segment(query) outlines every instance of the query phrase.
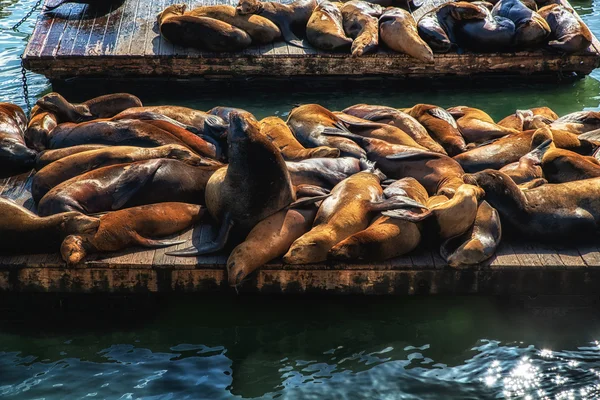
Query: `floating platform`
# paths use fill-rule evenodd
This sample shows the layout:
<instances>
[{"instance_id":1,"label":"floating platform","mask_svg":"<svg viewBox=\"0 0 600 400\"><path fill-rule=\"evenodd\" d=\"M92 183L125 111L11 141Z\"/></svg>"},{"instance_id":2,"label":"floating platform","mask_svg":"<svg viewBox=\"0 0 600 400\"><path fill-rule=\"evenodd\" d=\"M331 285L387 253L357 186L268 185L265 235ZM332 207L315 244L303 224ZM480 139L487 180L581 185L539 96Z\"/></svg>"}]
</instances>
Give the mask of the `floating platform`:
<instances>
[{"instance_id":1,"label":"floating platform","mask_svg":"<svg viewBox=\"0 0 600 400\"><path fill-rule=\"evenodd\" d=\"M401 295L430 294L539 295L597 295L600 291L600 249L594 245L575 247L557 247L528 243L517 243L503 240L495 257L477 268L459 270L448 267L435 250L421 249L405 256L375 264L352 264L328 263L309 265L283 265L279 262L269 263L248 278L239 288L239 292L284 293L288 294L307 293ZM132 248L119 253L107 255L91 255L84 265L68 269L58 254L0 256L0 292L111 293L160 293L233 291L227 284L226 254L185 258L165 256L166 249L151 250ZM10 198L34 212L35 206L30 194L31 174L0 180L0 195ZM173 237L181 239L191 239L197 244L210 240L215 233L210 225L201 225Z\"/></svg>"},{"instance_id":2,"label":"floating platform","mask_svg":"<svg viewBox=\"0 0 600 400\"><path fill-rule=\"evenodd\" d=\"M311 49L302 49L279 42L262 46L253 46L239 53L213 53L175 46L160 35L156 20L157 14L170 4L182 0L124 0L121 5L108 11L93 11L83 4L67 4L60 7L56 13L40 15L24 55L24 64L27 69L44 75L53 80L66 80L74 78L105 77L126 79L148 77L223 80L262 78L343 77L353 79L372 77L424 77L490 75L545 75L553 77L588 74L600 65L600 42L595 38L587 52L575 55L564 55L544 49L526 52L481 54L465 53L436 54L434 64L425 64L409 56L380 49L376 54L355 58L343 53L329 53ZM193 1L187 0L188 7L219 4L236 4L237 0L215 0ZM414 12L416 18L447 0L426 0L425 5ZM57 0L45 0L50 5Z\"/></svg>"}]
</instances>

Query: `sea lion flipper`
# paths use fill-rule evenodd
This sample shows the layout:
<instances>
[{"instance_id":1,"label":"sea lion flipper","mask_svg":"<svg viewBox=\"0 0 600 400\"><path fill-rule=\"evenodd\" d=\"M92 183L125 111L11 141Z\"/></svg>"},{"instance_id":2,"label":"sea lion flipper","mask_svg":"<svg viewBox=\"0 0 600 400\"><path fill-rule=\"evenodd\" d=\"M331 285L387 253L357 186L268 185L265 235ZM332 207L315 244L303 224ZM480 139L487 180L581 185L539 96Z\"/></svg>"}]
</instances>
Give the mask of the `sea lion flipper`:
<instances>
[{"instance_id":1,"label":"sea lion flipper","mask_svg":"<svg viewBox=\"0 0 600 400\"><path fill-rule=\"evenodd\" d=\"M440 154L416 149L415 150L398 153L386 156L386 159L393 160L399 160L406 161L410 160L412 161L423 160L427 159L436 158L440 156Z\"/></svg>"},{"instance_id":2,"label":"sea lion flipper","mask_svg":"<svg viewBox=\"0 0 600 400\"><path fill-rule=\"evenodd\" d=\"M534 149L532 150L524 156L523 157L533 161L536 165L540 164L544 155L550 147L553 142L553 140L551 139L547 139L542 143Z\"/></svg>"},{"instance_id":3,"label":"sea lion flipper","mask_svg":"<svg viewBox=\"0 0 600 400\"><path fill-rule=\"evenodd\" d=\"M323 195L311 197L306 197L299 199L292 203L287 207L288 209L295 208L301 208L306 206L311 205L317 202L325 199L331 196L329 195L331 194L325 194L327 195Z\"/></svg>"},{"instance_id":4,"label":"sea lion flipper","mask_svg":"<svg viewBox=\"0 0 600 400\"><path fill-rule=\"evenodd\" d=\"M595 143L599 143L600 141L600 129L596 129L579 135L578 138L580 140L584 140Z\"/></svg>"},{"instance_id":5,"label":"sea lion flipper","mask_svg":"<svg viewBox=\"0 0 600 400\"><path fill-rule=\"evenodd\" d=\"M342 114L336 114L336 117L341 121L349 126L364 128L376 128L380 126L380 124L368 120L362 121L357 121L353 118L355 117L349 118ZM337 126L346 131L348 130L346 127L339 123L336 123L336 127Z\"/></svg>"},{"instance_id":6,"label":"sea lion flipper","mask_svg":"<svg viewBox=\"0 0 600 400\"><path fill-rule=\"evenodd\" d=\"M113 210L117 210L121 208L143 187L153 178L156 172L161 165L160 159L150 163L132 164L123 174L117 186L113 195Z\"/></svg>"},{"instance_id":7,"label":"sea lion flipper","mask_svg":"<svg viewBox=\"0 0 600 400\"><path fill-rule=\"evenodd\" d=\"M339 136L344 137L355 140L360 140L364 139L362 136L355 134L352 133L346 129L341 129L330 127L326 127L322 132L322 134L332 136Z\"/></svg>"},{"instance_id":8,"label":"sea lion flipper","mask_svg":"<svg viewBox=\"0 0 600 400\"><path fill-rule=\"evenodd\" d=\"M418 202L407 196L396 196L377 202L371 203L371 211L383 211L399 209L407 207L411 207L424 209L428 209L428 207Z\"/></svg>"},{"instance_id":9,"label":"sea lion flipper","mask_svg":"<svg viewBox=\"0 0 600 400\"><path fill-rule=\"evenodd\" d=\"M135 232L131 232L132 236L136 244L145 247L151 248L172 246L180 244L185 243L185 240L157 240L146 238L142 236Z\"/></svg>"},{"instance_id":10,"label":"sea lion flipper","mask_svg":"<svg viewBox=\"0 0 600 400\"><path fill-rule=\"evenodd\" d=\"M427 111L430 115L439 119L443 120L452 126L453 128L458 129L458 125L457 125L456 121L448 111L439 107L436 107L431 109Z\"/></svg>"},{"instance_id":11,"label":"sea lion flipper","mask_svg":"<svg viewBox=\"0 0 600 400\"><path fill-rule=\"evenodd\" d=\"M536 178L531 181L518 185L520 189L524 190L533 189L539 187L549 182L546 179L542 178Z\"/></svg>"},{"instance_id":12,"label":"sea lion flipper","mask_svg":"<svg viewBox=\"0 0 600 400\"><path fill-rule=\"evenodd\" d=\"M150 111L141 111L141 112L125 114L120 116L118 115L110 120L136 119L143 121L145 120L156 121L164 121L179 127L197 135L201 132L195 127L190 125L184 124L171 118L167 116L156 112Z\"/></svg>"},{"instance_id":13,"label":"sea lion flipper","mask_svg":"<svg viewBox=\"0 0 600 400\"><path fill-rule=\"evenodd\" d=\"M383 211L382 215L411 222L419 222L429 217L433 213L429 210L419 213L409 210L403 209L396 209L394 210Z\"/></svg>"},{"instance_id":14,"label":"sea lion flipper","mask_svg":"<svg viewBox=\"0 0 600 400\"><path fill-rule=\"evenodd\" d=\"M296 193L297 198L328 195L330 192L330 190L319 186L307 184L300 184L295 187Z\"/></svg>"},{"instance_id":15,"label":"sea lion flipper","mask_svg":"<svg viewBox=\"0 0 600 400\"><path fill-rule=\"evenodd\" d=\"M227 122L222 118L216 115L207 116L204 122L204 128L206 133L212 137L218 139L222 138L226 133L229 126Z\"/></svg>"},{"instance_id":16,"label":"sea lion flipper","mask_svg":"<svg viewBox=\"0 0 600 400\"><path fill-rule=\"evenodd\" d=\"M226 213L225 215L217 237L212 241L197 247L193 246L178 251L166 252L167 255L188 257L213 253L222 250L225 246L228 240L231 231L235 223L232 219L230 214Z\"/></svg>"}]
</instances>

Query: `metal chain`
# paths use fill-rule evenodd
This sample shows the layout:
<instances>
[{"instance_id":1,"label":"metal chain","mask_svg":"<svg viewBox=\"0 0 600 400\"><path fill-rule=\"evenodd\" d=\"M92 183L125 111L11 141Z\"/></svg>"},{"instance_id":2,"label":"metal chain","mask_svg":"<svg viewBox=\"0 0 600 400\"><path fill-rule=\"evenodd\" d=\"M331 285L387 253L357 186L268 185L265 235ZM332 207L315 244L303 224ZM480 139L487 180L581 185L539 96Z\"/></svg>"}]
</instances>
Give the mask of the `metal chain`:
<instances>
[{"instance_id":1,"label":"metal chain","mask_svg":"<svg viewBox=\"0 0 600 400\"><path fill-rule=\"evenodd\" d=\"M31 105L29 96L29 92L27 78L27 71L24 66L23 58L23 54L20 55L21 65L21 70L22 78L21 76L23 91L23 95L26 106L26 113L29 118L31 111Z\"/></svg>"},{"instance_id":2,"label":"metal chain","mask_svg":"<svg viewBox=\"0 0 600 400\"><path fill-rule=\"evenodd\" d=\"M42 5L43 0L38 0L34 6L29 10L21 20L14 25L13 25L11 29L15 31L28 19L32 16L35 11Z\"/></svg>"}]
</instances>

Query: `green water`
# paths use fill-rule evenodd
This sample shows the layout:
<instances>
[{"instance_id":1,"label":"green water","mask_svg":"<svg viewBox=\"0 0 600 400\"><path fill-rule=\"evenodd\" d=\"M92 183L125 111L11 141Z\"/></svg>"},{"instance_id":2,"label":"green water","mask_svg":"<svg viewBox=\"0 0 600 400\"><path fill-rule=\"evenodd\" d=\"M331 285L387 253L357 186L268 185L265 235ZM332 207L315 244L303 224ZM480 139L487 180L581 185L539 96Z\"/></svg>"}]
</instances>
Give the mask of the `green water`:
<instances>
[{"instance_id":1,"label":"green water","mask_svg":"<svg viewBox=\"0 0 600 400\"><path fill-rule=\"evenodd\" d=\"M222 296L196 296L173 299L142 299L145 305L106 301L102 307L83 308L79 299L61 300L53 296L43 301L44 308L24 297L18 300L17 312L0 297L0 397L10 399L79 399L84 398L145 399L281 398L286 399L596 399L600 396L600 317L595 308L567 308L563 299L552 307L538 307L536 300L527 300L528 308L509 306L505 300L478 297L381 299L367 298L256 298L229 294ZM258 117L286 114L294 103L317 102L335 110L360 102L406 107L421 101L446 106L465 104L482 108L498 119L518 108L547 105L560 114L585 109L600 108L600 71L588 77L570 84L516 84L507 80L495 85L469 82L449 88L437 83L424 89L381 85L369 91L342 87L328 91L260 94L250 91L220 93L191 90L172 92L157 90L141 97L146 104L171 103L206 109L222 104L249 109ZM27 34L0 29L0 99L23 105L18 57L25 47ZM19 19L35 1L0 1L0 28L8 28ZM572 2L596 35L600 37L600 2L578 1ZM31 101L51 90L45 78L29 74ZM32 32L33 19L22 27L23 32Z\"/></svg>"}]
</instances>

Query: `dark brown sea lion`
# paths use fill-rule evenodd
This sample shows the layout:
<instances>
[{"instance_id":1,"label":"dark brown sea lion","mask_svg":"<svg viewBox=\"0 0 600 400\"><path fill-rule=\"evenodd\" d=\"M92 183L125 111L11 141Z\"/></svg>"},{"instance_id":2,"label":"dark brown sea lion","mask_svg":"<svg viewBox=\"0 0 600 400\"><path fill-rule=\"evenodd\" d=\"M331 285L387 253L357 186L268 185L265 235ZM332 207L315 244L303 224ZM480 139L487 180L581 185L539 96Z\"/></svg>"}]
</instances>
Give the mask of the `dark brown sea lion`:
<instances>
[{"instance_id":1,"label":"dark brown sea lion","mask_svg":"<svg viewBox=\"0 0 600 400\"><path fill-rule=\"evenodd\" d=\"M290 205L295 199L294 189L284 160L278 150L260 131L259 124L249 113L231 113L228 139L230 163L216 172L206 184L206 202L207 208L212 217L222 224L218 236L213 242L198 248L192 247L183 250L167 253L178 256L190 256L217 251L224 247L233 228L239 234L246 235L258 222Z\"/></svg>"},{"instance_id":2,"label":"dark brown sea lion","mask_svg":"<svg viewBox=\"0 0 600 400\"><path fill-rule=\"evenodd\" d=\"M451 42L446 32L439 22L435 8L421 17L417 23L417 29L420 37L424 40L434 53L447 53L457 46Z\"/></svg>"},{"instance_id":3,"label":"dark brown sea lion","mask_svg":"<svg viewBox=\"0 0 600 400\"><path fill-rule=\"evenodd\" d=\"M451 267L458 268L467 267L480 264L493 256L500 242L502 234L500 219L498 212L484 200L479 206L473 227L466 233L457 237L449 239L443 243L440 249L440 253L442 257Z\"/></svg>"},{"instance_id":4,"label":"dark brown sea lion","mask_svg":"<svg viewBox=\"0 0 600 400\"><path fill-rule=\"evenodd\" d=\"M68 147L60 149L50 150L46 150L38 154L35 165L35 170L39 171L46 166L57 160L61 159L68 156L82 152L100 149L110 147L106 145L80 145L78 146Z\"/></svg>"},{"instance_id":5,"label":"dark brown sea lion","mask_svg":"<svg viewBox=\"0 0 600 400\"><path fill-rule=\"evenodd\" d=\"M21 108L13 104L7 103L0 103L0 178L3 178L22 173L28 171L33 168L37 154L34 150L28 148L24 139L24 134L27 124L27 119Z\"/></svg>"},{"instance_id":6,"label":"dark brown sea lion","mask_svg":"<svg viewBox=\"0 0 600 400\"><path fill-rule=\"evenodd\" d=\"M240 0L236 8L236 12L241 15L254 14L259 15L273 22L280 30L284 41L291 45L304 48L305 47L297 36L293 32L294 27L304 32L314 9L315 9L318 3L314 0L297 0L288 4L284 4L276 2L263 2L259 0Z\"/></svg>"},{"instance_id":7,"label":"dark brown sea lion","mask_svg":"<svg viewBox=\"0 0 600 400\"><path fill-rule=\"evenodd\" d=\"M178 160L192 166L211 165L219 167L224 165L215 160L198 156L186 147L178 145L167 145L159 147L149 148L122 146L116 146L74 154L56 161L38 171L32 179L32 196L36 204L52 188L65 181L92 170L112 165L129 163L151 159L168 158Z\"/></svg>"},{"instance_id":8,"label":"dark brown sea lion","mask_svg":"<svg viewBox=\"0 0 600 400\"><path fill-rule=\"evenodd\" d=\"M206 166L194 167L177 160L167 159L155 159L125 164L113 165L93 170L63 182L52 189L42 198L38 205L38 211L40 215L45 216L67 211L77 211L90 214L155 203L168 202L181 202L197 204L203 203L206 183L219 166Z\"/></svg>"},{"instance_id":9,"label":"dark brown sea lion","mask_svg":"<svg viewBox=\"0 0 600 400\"><path fill-rule=\"evenodd\" d=\"M279 150L285 160L292 161L299 161L311 158L320 158L325 157L334 158L340 156L340 150L336 148L326 146L322 146L313 148L305 148L296 139L290 129L284 121L278 117L273 116L264 118L259 122L261 134L265 135Z\"/></svg>"},{"instance_id":10,"label":"dark brown sea lion","mask_svg":"<svg viewBox=\"0 0 600 400\"><path fill-rule=\"evenodd\" d=\"M142 106L142 101L137 97L127 93L116 93L100 96L86 101L80 104L74 104L70 103L62 96L56 92L52 92L39 99L36 104L42 110L50 112L54 114L59 122L83 122L101 118L110 118L129 108Z\"/></svg>"},{"instance_id":11,"label":"dark brown sea lion","mask_svg":"<svg viewBox=\"0 0 600 400\"><path fill-rule=\"evenodd\" d=\"M116 211L100 216L98 230L92 233L66 236L62 244L60 250L63 260L70 266L81 263L89 253L93 253L118 251L129 247L138 246L153 248L173 245L181 243L180 241L166 240L156 240L156 238L167 236L182 231L200 220L205 212L205 208L199 205L173 202L166 202L157 204L145 205Z\"/></svg>"},{"instance_id":12,"label":"dark brown sea lion","mask_svg":"<svg viewBox=\"0 0 600 400\"><path fill-rule=\"evenodd\" d=\"M542 168L540 165L545 154L551 144L551 140L547 140L528 153L523 156L516 162L507 165L501 168L500 171L511 177L516 184L520 185L532 181L536 179L543 178L543 173Z\"/></svg>"},{"instance_id":13,"label":"dark brown sea lion","mask_svg":"<svg viewBox=\"0 0 600 400\"><path fill-rule=\"evenodd\" d=\"M527 123L525 122L535 116L541 116L553 121L559 118L557 114L548 107L538 107L527 110L517 110L515 113L504 118L498 122L498 125L505 127L523 131L523 130L534 129L532 128L528 128L523 125Z\"/></svg>"},{"instance_id":14,"label":"dark brown sea lion","mask_svg":"<svg viewBox=\"0 0 600 400\"><path fill-rule=\"evenodd\" d=\"M343 133L349 131L336 115L322 106L315 104L309 104L296 107L290 113L288 117L287 123L297 140L304 146L309 147L327 146L336 148L340 150L342 156L349 156L357 158L364 158L365 154L364 150L351 140L341 137L326 136L322 133L325 131L333 132L338 131Z\"/></svg>"},{"instance_id":15,"label":"dark brown sea lion","mask_svg":"<svg viewBox=\"0 0 600 400\"><path fill-rule=\"evenodd\" d=\"M455 120L460 132L467 142L472 143L480 143L508 135L518 133L519 130L507 128L496 124L492 118L486 113L480 109L464 106L456 106L447 110Z\"/></svg>"},{"instance_id":16,"label":"dark brown sea lion","mask_svg":"<svg viewBox=\"0 0 600 400\"><path fill-rule=\"evenodd\" d=\"M551 30L547 22L536 12L529 8L519 0L500 0L494 6L491 15L510 19L515 25L514 45L519 48L535 48L544 42L550 34Z\"/></svg>"},{"instance_id":17,"label":"dark brown sea lion","mask_svg":"<svg viewBox=\"0 0 600 400\"><path fill-rule=\"evenodd\" d=\"M142 103L140 99L132 94L124 93L114 93L106 95L93 98L82 103L82 105L87 106L94 119L101 118L110 118L129 108L138 107L142 107Z\"/></svg>"},{"instance_id":18,"label":"dark brown sea lion","mask_svg":"<svg viewBox=\"0 0 600 400\"><path fill-rule=\"evenodd\" d=\"M600 162L595 158L591 156L584 156L571 151L554 147L549 149L541 160L541 167L544 177L550 183L562 183L600 177Z\"/></svg>"},{"instance_id":19,"label":"dark brown sea lion","mask_svg":"<svg viewBox=\"0 0 600 400\"><path fill-rule=\"evenodd\" d=\"M252 39L252 44L264 44L271 43L277 40L281 37L281 33L278 27L271 21L259 15L243 15L236 13L236 8L232 6L219 4L221 5L213 5L197 7L185 13L184 15L196 17L211 18L225 22L248 33Z\"/></svg>"},{"instance_id":20,"label":"dark brown sea lion","mask_svg":"<svg viewBox=\"0 0 600 400\"><path fill-rule=\"evenodd\" d=\"M21 206L6 198L0 197L0 236L0 253L5 254L21 253L25 254L54 252L58 250L62 241L67 235L92 232L99 226L99 219L86 216L78 212L61 213L48 217L40 217Z\"/></svg>"},{"instance_id":21,"label":"dark brown sea lion","mask_svg":"<svg viewBox=\"0 0 600 400\"><path fill-rule=\"evenodd\" d=\"M549 125L553 129L558 129L567 131L578 134L585 133L593 130L600 129L600 112L594 111L579 111L564 116L557 119Z\"/></svg>"},{"instance_id":22,"label":"dark brown sea lion","mask_svg":"<svg viewBox=\"0 0 600 400\"><path fill-rule=\"evenodd\" d=\"M347 37L344 32L341 11L335 3L325 0L316 6L307 24L306 29L307 39L311 45L319 49L332 51L337 50L344 50L351 47L353 40Z\"/></svg>"},{"instance_id":23,"label":"dark brown sea lion","mask_svg":"<svg viewBox=\"0 0 600 400\"><path fill-rule=\"evenodd\" d=\"M351 50L352 57L356 57L371 53L377 50L379 40L378 25L378 17L382 14L383 10L381 6L360 0L352 0L343 4L341 11L343 19L343 28L347 36L353 39Z\"/></svg>"},{"instance_id":24,"label":"dark brown sea lion","mask_svg":"<svg viewBox=\"0 0 600 400\"><path fill-rule=\"evenodd\" d=\"M188 15L184 15L186 6L181 4L176 4L168 7L158 16L158 23L161 33L166 39L175 44L186 47L190 47L217 52L232 51L239 51L248 47L252 42L251 36L245 31L225 22L213 18L203 17L196 17Z\"/></svg>"},{"instance_id":25,"label":"dark brown sea lion","mask_svg":"<svg viewBox=\"0 0 600 400\"><path fill-rule=\"evenodd\" d=\"M465 181L479 186L485 191L486 201L499 212L503 227L509 227L526 237L540 240L557 241L574 240L578 238L590 238L597 234L600 221L600 178L595 178L558 184L545 184L532 189L522 190L507 176L501 172L488 169L474 174L465 174Z\"/></svg>"},{"instance_id":26,"label":"dark brown sea lion","mask_svg":"<svg viewBox=\"0 0 600 400\"><path fill-rule=\"evenodd\" d=\"M52 112L56 117L59 123L68 122L81 122L88 121L94 118L88 107L82 104L73 104L69 102L61 95L55 92L51 92L37 100L36 105L42 111Z\"/></svg>"},{"instance_id":27,"label":"dark brown sea lion","mask_svg":"<svg viewBox=\"0 0 600 400\"><path fill-rule=\"evenodd\" d=\"M414 17L407 11L399 8L388 8L383 13L379 19L379 34L383 43L388 47L394 51L410 55L420 61L427 63L431 63L434 61L433 52L429 46L419 35Z\"/></svg>"},{"instance_id":28,"label":"dark brown sea lion","mask_svg":"<svg viewBox=\"0 0 600 400\"><path fill-rule=\"evenodd\" d=\"M492 16L491 12L483 5L477 4L486 15L484 19L469 21L461 25L456 28L456 37L457 43L461 48L470 50L476 52L503 52L511 50L516 32L515 23L509 19L499 16Z\"/></svg>"},{"instance_id":29,"label":"dark brown sea lion","mask_svg":"<svg viewBox=\"0 0 600 400\"><path fill-rule=\"evenodd\" d=\"M90 9L93 9L101 11L119 8L123 4L124 0L57 0L59 1L45 3L43 13L47 13L55 11L57 9L62 5L71 3L78 4L84 4L88 5Z\"/></svg>"},{"instance_id":30,"label":"dark brown sea lion","mask_svg":"<svg viewBox=\"0 0 600 400\"><path fill-rule=\"evenodd\" d=\"M351 157L342 157L340 158L313 158L297 162L291 162L287 161L286 163L292 182L295 186L302 185L310 185L328 188L332 188L340 182L352 175L370 167L367 159L361 160Z\"/></svg>"},{"instance_id":31,"label":"dark brown sea lion","mask_svg":"<svg viewBox=\"0 0 600 400\"><path fill-rule=\"evenodd\" d=\"M418 120L427 130L433 139L442 145L448 154L448 155L453 156L466 151L466 143L459 130L456 122L452 116L444 109L434 105L422 104L418 104L404 111Z\"/></svg>"},{"instance_id":32,"label":"dark brown sea lion","mask_svg":"<svg viewBox=\"0 0 600 400\"><path fill-rule=\"evenodd\" d=\"M277 212L259 222L250 232L244 241L233 249L227 261L227 268L230 286L237 286L251 273L268 262L285 254L293 242L311 229L318 207L312 206L306 209L285 209Z\"/></svg>"},{"instance_id":33,"label":"dark brown sea lion","mask_svg":"<svg viewBox=\"0 0 600 400\"><path fill-rule=\"evenodd\" d=\"M40 111L35 114L32 110L32 115L24 135L25 141L28 147L38 151L43 151L46 147L47 139L50 133L59 124L54 113L46 111Z\"/></svg>"},{"instance_id":34,"label":"dark brown sea lion","mask_svg":"<svg viewBox=\"0 0 600 400\"><path fill-rule=\"evenodd\" d=\"M539 10L539 14L544 18L550 27L552 40L548 42L548 45L553 48L565 53L572 53L583 52L590 46L593 39L592 34L586 25L575 15L573 10L562 5L553 4L544 7Z\"/></svg>"},{"instance_id":35,"label":"dark brown sea lion","mask_svg":"<svg viewBox=\"0 0 600 400\"><path fill-rule=\"evenodd\" d=\"M425 128L413 117L406 113L391 107L362 104L358 104L347 108L341 112L371 121L387 124L397 127L409 135L420 145L432 151L443 154L447 153L440 144L433 140Z\"/></svg>"},{"instance_id":36,"label":"dark brown sea lion","mask_svg":"<svg viewBox=\"0 0 600 400\"><path fill-rule=\"evenodd\" d=\"M459 44L455 34L459 27L469 22L473 22L485 20L488 14L487 10L475 4L464 1L460 1L456 2L450 2L440 5L435 11L439 23L447 35L450 42L454 44Z\"/></svg>"},{"instance_id":37,"label":"dark brown sea lion","mask_svg":"<svg viewBox=\"0 0 600 400\"><path fill-rule=\"evenodd\" d=\"M330 258L348 261L380 261L400 256L409 252L418 246L421 240L421 228L417 223L381 215L379 215L367 228L348 237L335 245L329 252ZM428 197L427 191L413 178L404 178L393 183L384 190L385 197L389 199L397 196L408 197L421 204L426 204Z\"/></svg>"}]
</instances>

